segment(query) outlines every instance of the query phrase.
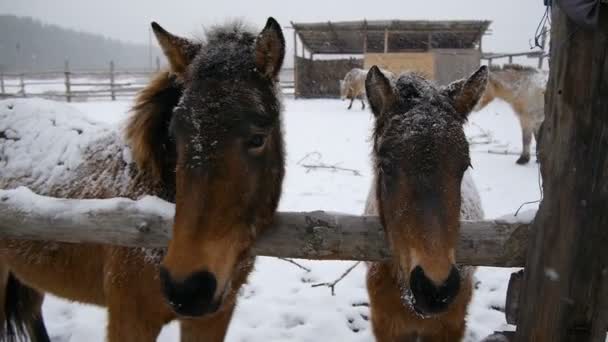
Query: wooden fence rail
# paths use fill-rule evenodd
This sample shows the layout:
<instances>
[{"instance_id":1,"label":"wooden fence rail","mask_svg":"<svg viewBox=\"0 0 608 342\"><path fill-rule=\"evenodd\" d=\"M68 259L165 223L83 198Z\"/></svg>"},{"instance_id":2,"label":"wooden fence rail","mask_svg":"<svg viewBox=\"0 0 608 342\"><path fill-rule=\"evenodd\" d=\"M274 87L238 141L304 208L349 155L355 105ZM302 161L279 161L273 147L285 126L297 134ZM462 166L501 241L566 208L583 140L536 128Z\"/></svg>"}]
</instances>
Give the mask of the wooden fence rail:
<instances>
[{"instance_id":1,"label":"wooden fence rail","mask_svg":"<svg viewBox=\"0 0 608 342\"><path fill-rule=\"evenodd\" d=\"M174 208L172 204L150 197L137 201L126 199L86 200L58 199L35 195L24 187L14 190L0 190L0 238L44 240L79 243L84 242L143 247L165 247L170 239ZM361 216L316 211L312 212L282 212L277 214L274 226L258 238L253 251L256 255L324 260L328 259L347 260L385 260L390 254L378 217ZM456 256L459 264L505 267L523 266L525 258L527 241L530 233L529 223L512 223L501 221L463 221Z\"/></svg>"},{"instance_id":2,"label":"wooden fence rail","mask_svg":"<svg viewBox=\"0 0 608 342\"><path fill-rule=\"evenodd\" d=\"M75 100L85 100L89 98L107 98L113 101L119 98L132 97L139 91L145 87L150 77L160 69L160 63L157 63L157 70L120 70L116 68L114 63L110 61L108 70L72 70L66 60L63 71L52 71L21 73L0 73L0 98L29 97L37 97L53 99L62 99L68 102ZM282 79L281 86L285 95L292 95L294 91L294 81L289 79ZM32 86L46 86L50 89L42 91L31 90ZM285 74L289 73L291 69L286 69Z\"/></svg>"}]
</instances>

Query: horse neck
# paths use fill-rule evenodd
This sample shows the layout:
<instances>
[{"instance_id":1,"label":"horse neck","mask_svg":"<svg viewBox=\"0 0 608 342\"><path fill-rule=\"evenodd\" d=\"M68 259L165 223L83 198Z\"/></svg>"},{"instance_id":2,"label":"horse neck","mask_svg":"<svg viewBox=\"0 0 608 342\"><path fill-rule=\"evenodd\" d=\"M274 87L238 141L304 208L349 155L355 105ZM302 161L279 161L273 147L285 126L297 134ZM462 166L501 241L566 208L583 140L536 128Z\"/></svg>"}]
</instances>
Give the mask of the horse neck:
<instances>
[{"instance_id":1,"label":"horse neck","mask_svg":"<svg viewBox=\"0 0 608 342\"><path fill-rule=\"evenodd\" d=\"M504 81L494 77L491 80L491 85L493 93L493 98L498 98L508 103L513 104L516 99L515 90L510 88Z\"/></svg>"}]
</instances>

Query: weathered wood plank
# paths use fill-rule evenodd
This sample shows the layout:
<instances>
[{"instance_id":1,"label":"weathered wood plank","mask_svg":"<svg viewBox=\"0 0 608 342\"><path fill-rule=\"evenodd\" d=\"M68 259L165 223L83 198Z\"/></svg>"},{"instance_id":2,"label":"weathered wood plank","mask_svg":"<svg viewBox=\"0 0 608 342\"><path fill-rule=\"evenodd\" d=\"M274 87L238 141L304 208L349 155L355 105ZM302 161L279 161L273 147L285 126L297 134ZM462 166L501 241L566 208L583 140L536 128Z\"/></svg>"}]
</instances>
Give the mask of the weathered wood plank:
<instances>
[{"instance_id":1,"label":"weathered wood plank","mask_svg":"<svg viewBox=\"0 0 608 342\"><path fill-rule=\"evenodd\" d=\"M541 171L543 179L544 197L534 224L535 236L531 239L520 303L516 341L549 341L554 342L577 341L602 342L606 340L606 329L608 322L608 180L608 6L597 3L600 23L596 29L584 29L572 22L560 8L560 2L555 2L552 8L551 67L545 102L545 118L540 146Z\"/></svg>"},{"instance_id":2,"label":"weathered wood plank","mask_svg":"<svg viewBox=\"0 0 608 342\"><path fill-rule=\"evenodd\" d=\"M517 319L519 311L519 302L523 278L524 274L524 270L520 270L520 271L512 273L510 277L506 296L505 313L507 323L514 325L517 325Z\"/></svg>"},{"instance_id":3,"label":"weathered wood plank","mask_svg":"<svg viewBox=\"0 0 608 342\"><path fill-rule=\"evenodd\" d=\"M171 235L173 208L172 204L151 198L134 201L126 199L85 200L56 199L36 195L22 188L15 190L0 190L0 238L46 240L69 242L85 242L144 247L165 247ZM277 214L274 226L257 239L253 252L258 255L311 259L384 260L390 255L378 217L350 215L317 211L313 212L283 212ZM464 221L457 253L457 260L460 264L510 267L523 265L530 224L495 221L484 221L474 222Z\"/></svg>"}]
</instances>

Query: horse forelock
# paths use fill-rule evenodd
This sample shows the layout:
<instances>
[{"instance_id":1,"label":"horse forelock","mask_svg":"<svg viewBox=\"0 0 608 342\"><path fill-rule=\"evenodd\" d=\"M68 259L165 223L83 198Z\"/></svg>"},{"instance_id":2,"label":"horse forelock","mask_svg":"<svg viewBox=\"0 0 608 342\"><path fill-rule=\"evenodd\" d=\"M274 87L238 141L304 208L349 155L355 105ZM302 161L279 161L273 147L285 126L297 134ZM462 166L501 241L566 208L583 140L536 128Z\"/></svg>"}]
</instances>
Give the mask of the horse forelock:
<instances>
[{"instance_id":1,"label":"horse forelock","mask_svg":"<svg viewBox=\"0 0 608 342\"><path fill-rule=\"evenodd\" d=\"M228 79L246 74L252 73L256 70L253 57L256 35L249 27L239 22L234 22L226 25L212 27L207 33L202 48L189 69L189 76L193 79L200 77L216 79Z\"/></svg>"},{"instance_id":2,"label":"horse forelock","mask_svg":"<svg viewBox=\"0 0 608 342\"><path fill-rule=\"evenodd\" d=\"M447 132L449 127L460 127L461 123L448 99L435 84L425 79L422 75L415 73L408 73L400 76L395 83L395 88L397 99L397 104L393 110L377 118L373 135L378 149L392 149L397 148L401 145L409 145L412 140L439 138Z\"/></svg>"},{"instance_id":3,"label":"horse forelock","mask_svg":"<svg viewBox=\"0 0 608 342\"><path fill-rule=\"evenodd\" d=\"M441 150L447 146L451 150L461 152L453 157L467 158L468 147L462 126L462 122L459 118L449 100L434 83L428 81L419 74L402 74L396 83L395 88L399 98L395 110L377 118L373 134L375 165L379 172L384 168L395 166L407 162L407 167L416 174L424 175L438 166L441 161Z\"/></svg>"}]
</instances>

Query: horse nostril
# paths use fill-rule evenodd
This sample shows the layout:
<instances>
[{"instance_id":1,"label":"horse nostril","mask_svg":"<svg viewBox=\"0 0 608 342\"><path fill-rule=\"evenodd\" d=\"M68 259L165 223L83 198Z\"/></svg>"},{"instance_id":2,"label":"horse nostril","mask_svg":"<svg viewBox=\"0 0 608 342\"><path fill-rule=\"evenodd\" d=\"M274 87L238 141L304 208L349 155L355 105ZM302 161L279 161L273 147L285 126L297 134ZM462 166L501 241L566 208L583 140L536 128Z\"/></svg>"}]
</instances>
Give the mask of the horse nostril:
<instances>
[{"instance_id":1,"label":"horse nostril","mask_svg":"<svg viewBox=\"0 0 608 342\"><path fill-rule=\"evenodd\" d=\"M433 283L425 274L423 269L418 265L410 274L410 288L414 297L414 308L422 313L429 314L439 313L447 309L459 292L460 286L460 276L458 270L453 266L448 277L444 283L438 286Z\"/></svg>"},{"instance_id":2,"label":"horse nostril","mask_svg":"<svg viewBox=\"0 0 608 342\"><path fill-rule=\"evenodd\" d=\"M174 280L166 268L160 267L160 278L162 291L169 304L177 314L188 316L200 316L206 313L214 312L219 307L219 303L214 303L214 297L217 287L217 281L215 277L212 273L205 271L201 271L193 273L183 280L179 281Z\"/></svg>"}]
</instances>

